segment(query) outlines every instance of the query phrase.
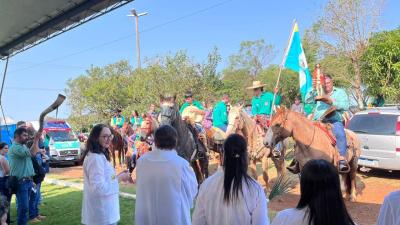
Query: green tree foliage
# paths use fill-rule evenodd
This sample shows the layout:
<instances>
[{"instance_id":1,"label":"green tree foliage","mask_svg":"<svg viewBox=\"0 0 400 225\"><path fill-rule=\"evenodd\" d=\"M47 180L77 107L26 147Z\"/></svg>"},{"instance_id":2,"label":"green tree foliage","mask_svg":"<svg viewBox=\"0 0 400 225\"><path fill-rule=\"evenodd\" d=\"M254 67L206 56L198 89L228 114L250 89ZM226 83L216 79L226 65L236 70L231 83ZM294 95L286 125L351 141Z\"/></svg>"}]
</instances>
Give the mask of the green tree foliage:
<instances>
[{"instance_id":1,"label":"green tree foliage","mask_svg":"<svg viewBox=\"0 0 400 225\"><path fill-rule=\"evenodd\" d=\"M370 44L367 49L362 58L362 76L363 82L367 85L369 93L373 95L383 94L384 97L389 101L396 102L400 102L400 29L396 29L396 30L377 33L369 41Z\"/></svg>"},{"instance_id":2,"label":"green tree foliage","mask_svg":"<svg viewBox=\"0 0 400 225\"><path fill-rule=\"evenodd\" d=\"M249 75L253 77L258 76L262 69L269 65L274 58L276 53L272 44L266 44L264 40L260 39L261 40L249 41L245 41L241 42L239 52L236 54L229 57L230 64L229 69L232 70L238 70L242 69L248 71Z\"/></svg>"}]
</instances>

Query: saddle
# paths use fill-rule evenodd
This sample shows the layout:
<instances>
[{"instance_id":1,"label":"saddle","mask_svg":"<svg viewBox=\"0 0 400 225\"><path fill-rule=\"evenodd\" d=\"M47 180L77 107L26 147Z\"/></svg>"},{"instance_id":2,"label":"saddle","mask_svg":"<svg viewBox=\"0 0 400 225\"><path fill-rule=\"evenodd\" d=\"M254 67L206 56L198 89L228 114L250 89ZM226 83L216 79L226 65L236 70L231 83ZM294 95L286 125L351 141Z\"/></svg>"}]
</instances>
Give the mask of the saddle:
<instances>
[{"instance_id":1,"label":"saddle","mask_svg":"<svg viewBox=\"0 0 400 225\"><path fill-rule=\"evenodd\" d=\"M207 139L208 141L212 141L212 143L219 144L223 144L223 143L226 138L226 133L222 130L220 128L214 127L209 128L211 129L206 129L206 133Z\"/></svg>"}]
</instances>

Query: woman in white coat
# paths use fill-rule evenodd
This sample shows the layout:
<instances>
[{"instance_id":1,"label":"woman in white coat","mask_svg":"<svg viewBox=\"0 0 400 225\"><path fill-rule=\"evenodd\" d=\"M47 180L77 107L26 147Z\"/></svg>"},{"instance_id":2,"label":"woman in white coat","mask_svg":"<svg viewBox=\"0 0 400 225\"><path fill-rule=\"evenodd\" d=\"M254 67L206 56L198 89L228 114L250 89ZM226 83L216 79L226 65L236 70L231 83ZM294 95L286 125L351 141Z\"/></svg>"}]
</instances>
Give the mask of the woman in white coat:
<instances>
[{"instance_id":1,"label":"woman in white coat","mask_svg":"<svg viewBox=\"0 0 400 225\"><path fill-rule=\"evenodd\" d=\"M248 166L247 149L247 145L245 140L241 135L233 134L226 139L223 149L223 168L219 168L215 174L204 181L200 188L196 203L192 221L192 225L269 225L266 197L263 188L253 179L247 173Z\"/></svg>"},{"instance_id":2,"label":"woman in white coat","mask_svg":"<svg viewBox=\"0 0 400 225\"><path fill-rule=\"evenodd\" d=\"M117 175L115 175L115 171L110 162L110 158L108 149L113 139L113 136L109 127L103 124L97 124L92 130L89 136L86 146L86 150L83 156L84 161L83 165L84 175L84 185L82 211L82 223L86 225L111 225L116 224L120 220L119 201L119 181L130 181L130 176L128 172L124 171Z\"/></svg>"}]
</instances>

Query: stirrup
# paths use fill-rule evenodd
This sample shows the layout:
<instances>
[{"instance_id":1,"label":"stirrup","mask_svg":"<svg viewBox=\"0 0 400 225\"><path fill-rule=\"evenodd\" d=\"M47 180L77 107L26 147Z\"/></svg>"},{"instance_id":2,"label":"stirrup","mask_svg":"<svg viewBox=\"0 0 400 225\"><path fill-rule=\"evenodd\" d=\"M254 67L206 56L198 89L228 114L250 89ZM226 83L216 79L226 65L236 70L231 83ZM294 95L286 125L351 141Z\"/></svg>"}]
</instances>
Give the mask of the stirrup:
<instances>
[{"instance_id":1,"label":"stirrup","mask_svg":"<svg viewBox=\"0 0 400 225\"><path fill-rule=\"evenodd\" d=\"M341 174L345 174L350 172L350 166L346 160L339 160L338 165L338 172ZM346 170L342 170L340 169L341 161L344 162L344 166L348 168Z\"/></svg>"},{"instance_id":2,"label":"stirrup","mask_svg":"<svg viewBox=\"0 0 400 225\"><path fill-rule=\"evenodd\" d=\"M287 167L286 167L290 172L294 174L298 174L300 173L300 169L299 162L297 160L293 159L293 160L289 166Z\"/></svg>"},{"instance_id":3,"label":"stirrup","mask_svg":"<svg viewBox=\"0 0 400 225\"><path fill-rule=\"evenodd\" d=\"M281 152L279 150L275 149L273 149L272 152L272 156L275 158L280 158L281 156Z\"/></svg>"}]
</instances>

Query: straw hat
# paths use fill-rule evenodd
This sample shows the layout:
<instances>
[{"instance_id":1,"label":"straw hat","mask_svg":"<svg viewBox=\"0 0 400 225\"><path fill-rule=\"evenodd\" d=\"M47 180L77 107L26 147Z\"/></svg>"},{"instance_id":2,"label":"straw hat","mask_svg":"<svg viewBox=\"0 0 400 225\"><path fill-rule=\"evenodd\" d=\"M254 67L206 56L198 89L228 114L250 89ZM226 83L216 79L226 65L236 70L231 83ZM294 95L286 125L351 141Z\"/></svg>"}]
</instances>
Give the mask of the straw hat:
<instances>
[{"instance_id":1,"label":"straw hat","mask_svg":"<svg viewBox=\"0 0 400 225\"><path fill-rule=\"evenodd\" d=\"M253 81L252 86L251 87L247 87L247 89L255 89L260 88L266 86L266 84L264 84L260 81Z\"/></svg>"}]
</instances>

